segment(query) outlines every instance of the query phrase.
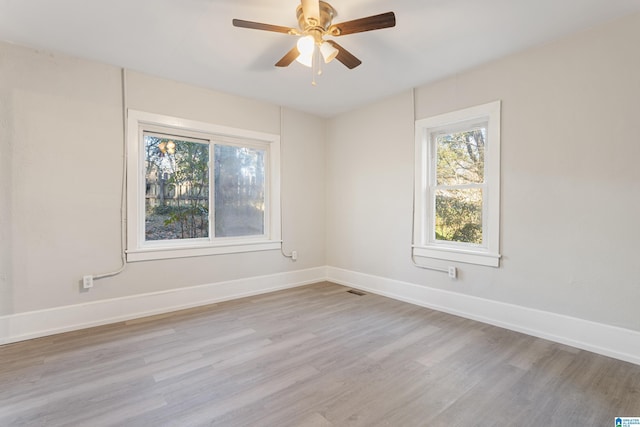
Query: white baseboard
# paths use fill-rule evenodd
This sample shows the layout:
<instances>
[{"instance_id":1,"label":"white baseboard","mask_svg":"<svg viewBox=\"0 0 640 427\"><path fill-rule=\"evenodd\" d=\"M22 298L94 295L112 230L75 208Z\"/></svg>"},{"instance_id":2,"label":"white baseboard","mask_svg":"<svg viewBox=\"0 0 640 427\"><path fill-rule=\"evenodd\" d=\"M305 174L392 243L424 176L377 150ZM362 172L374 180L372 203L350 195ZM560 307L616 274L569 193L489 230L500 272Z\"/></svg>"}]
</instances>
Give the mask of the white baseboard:
<instances>
[{"instance_id":1,"label":"white baseboard","mask_svg":"<svg viewBox=\"0 0 640 427\"><path fill-rule=\"evenodd\" d=\"M0 344L5 344L65 332L185 309L299 286L324 281L326 277L326 267L308 269L202 285L159 292L150 293L28 312L5 316L0 316Z\"/></svg>"},{"instance_id":2,"label":"white baseboard","mask_svg":"<svg viewBox=\"0 0 640 427\"><path fill-rule=\"evenodd\" d=\"M575 347L628 362L640 365L640 332L543 311L505 303L417 285L409 283L327 266L327 280L332 282L448 313Z\"/></svg>"},{"instance_id":3,"label":"white baseboard","mask_svg":"<svg viewBox=\"0 0 640 427\"><path fill-rule=\"evenodd\" d=\"M640 332L557 314L432 288L390 279L332 267L319 267L309 269L170 290L22 313L0 317L0 345L65 332L185 309L320 282L325 280L425 307L531 335L640 365Z\"/></svg>"}]
</instances>

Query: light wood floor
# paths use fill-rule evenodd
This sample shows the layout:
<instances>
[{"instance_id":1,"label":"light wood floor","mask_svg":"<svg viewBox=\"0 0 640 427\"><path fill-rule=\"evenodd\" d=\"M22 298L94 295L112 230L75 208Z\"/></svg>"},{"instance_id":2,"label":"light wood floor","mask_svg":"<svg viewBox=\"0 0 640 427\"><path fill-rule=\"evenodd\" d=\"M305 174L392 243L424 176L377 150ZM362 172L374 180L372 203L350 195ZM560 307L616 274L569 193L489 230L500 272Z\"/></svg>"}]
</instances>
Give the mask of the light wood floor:
<instances>
[{"instance_id":1,"label":"light wood floor","mask_svg":"<svg viewBox=\"0 0 640 427\"><path fill-rule=\"evenodd\" d=\"M554 343L374 295L358 296L333 283L318 284L224 303L169 315L85 330L0 347L0 426L187 426L196 425L251 426L614 426L614 416L640 416L640 367Z\"/></svg>"}]
</instances>

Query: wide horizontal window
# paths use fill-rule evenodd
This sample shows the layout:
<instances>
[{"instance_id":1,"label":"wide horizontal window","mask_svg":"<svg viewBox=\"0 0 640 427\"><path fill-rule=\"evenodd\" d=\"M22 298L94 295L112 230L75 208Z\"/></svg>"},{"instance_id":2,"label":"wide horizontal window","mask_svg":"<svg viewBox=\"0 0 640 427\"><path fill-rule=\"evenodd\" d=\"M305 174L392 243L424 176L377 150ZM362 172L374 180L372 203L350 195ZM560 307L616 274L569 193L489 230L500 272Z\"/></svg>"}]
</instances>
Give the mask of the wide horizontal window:
<instances>
[{"instance_id":1,"label":"wide horizontal window","mask_svg":"<svg viewBox=\"0 0 640 427\"><path fill-rule=\"evenodd\" d=\"M143 112L129 110L128 161L128 260L132 261L274 249L280 248L279 205L279 138L275 135L252 132Z\"/></svg>"}]
</instances>

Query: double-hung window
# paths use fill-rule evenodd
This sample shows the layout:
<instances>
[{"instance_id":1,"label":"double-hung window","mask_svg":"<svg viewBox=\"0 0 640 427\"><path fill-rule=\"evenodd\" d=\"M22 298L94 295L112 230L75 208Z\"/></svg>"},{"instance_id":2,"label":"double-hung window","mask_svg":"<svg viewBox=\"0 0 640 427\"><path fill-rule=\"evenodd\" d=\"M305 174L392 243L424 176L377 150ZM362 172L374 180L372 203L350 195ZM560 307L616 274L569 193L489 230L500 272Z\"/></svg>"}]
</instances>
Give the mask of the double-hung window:
<instances>
[{"instance_id":1,"label":"double-hung window","mask_svg":"<svg viewBox=\"0 0 640 427\"><path fill-rule=\"evenodd\" d=\"M276 249L280 249L279 170L279 136L255 132L137 111L128 110L127 260L136 261Z\"/></svg>"},{"instance_id":2,"label":"double-hung window","mask_svg":"<svg viewBox=\"0 0 640 427\"><path fill-rule=\"evenodd\" d=\"M414 238L413 256L477 264L497 267L499 263L500 187L500 101L495 102L416 121L416 156Z\"/></svg>"}]
</instances>

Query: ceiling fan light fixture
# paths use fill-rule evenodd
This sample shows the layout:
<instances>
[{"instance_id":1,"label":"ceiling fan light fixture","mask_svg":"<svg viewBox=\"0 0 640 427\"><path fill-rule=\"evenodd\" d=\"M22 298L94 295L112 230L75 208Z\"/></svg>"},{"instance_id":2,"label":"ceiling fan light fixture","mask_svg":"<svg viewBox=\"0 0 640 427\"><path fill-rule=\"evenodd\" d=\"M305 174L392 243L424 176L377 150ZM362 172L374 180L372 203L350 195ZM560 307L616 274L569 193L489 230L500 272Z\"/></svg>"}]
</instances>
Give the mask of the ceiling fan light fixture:
<instances>
[{"instance_id":1,"label":"ceiling fan light fixture","mask_svg":"<svg viewBox=\"0 0 640 427\"><path fill-rule=\"evenodd\" d=\"M311 68L313 65L313 54L306 55L300 54L296 59L296 61L305 66Z\"/></svg>"},{"instance_id":2,"label":"ceiling fan light fixture","mask_svg":"<svg viewBox=\"0 0 640 427\"><path fill-rule=\"evenodd\" d=\"M309 55L313 53L315 46L315 40L313 36L309 35L300 38L297 42L297 47L301 55Z\"/></svg>"},{"instance_id":3,"label":"ceiling fan light fixture","mask_svg":"<svg viewBox=\"0 0 640 427\"><path fill-rule=\"evenodd\" d=\"M296 60L298 62L308 67L312 67L313 61L313 56L315 49L315 39L311 35L300 38L297 43L297 48L300 53Z\"/></svg>"},{"instance_id":4,"label":"ceiling fan light fixture","mask_svg":"<svg viewBox=\"0 0 640 427\"><path fill-rule=\"evenodd\" d=\"M320 51L323 57L325 63L328 63L332 61L338 55L339 51L338 49L337 49L331 44L327 42L323 42L320 46Z\"/></svg>"}]
</instances>

